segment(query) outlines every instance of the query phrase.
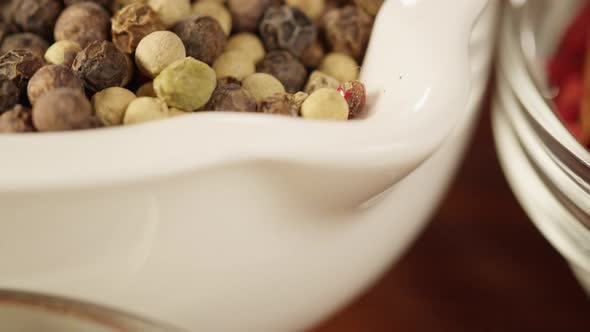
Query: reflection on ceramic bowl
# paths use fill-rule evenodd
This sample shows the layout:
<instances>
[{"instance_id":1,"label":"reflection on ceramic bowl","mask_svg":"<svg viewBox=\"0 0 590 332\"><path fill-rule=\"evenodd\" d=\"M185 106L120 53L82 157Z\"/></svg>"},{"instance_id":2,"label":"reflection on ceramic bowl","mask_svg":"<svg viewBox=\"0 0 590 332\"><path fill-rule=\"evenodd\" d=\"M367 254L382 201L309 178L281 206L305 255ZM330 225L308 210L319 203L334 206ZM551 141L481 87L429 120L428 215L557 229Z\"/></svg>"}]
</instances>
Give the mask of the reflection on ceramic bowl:
<instances>
[{"instance_id":1,"label":"reflection on ceramic bowl","mask_svg":"<svg viewBox=\"0 0 590 332\"><path fill-rule=\"evenodd\" d=\"M177 329L120 312L91 304L67 299L27 292L0 290L0 330L10 332L62 332L66 331L85 332L180 332Z\"/></svg>"},{"instance_id":2,"label":"reflection on ceramic bowl","mask_svg":"<svg viewBox=\"0 0 590 332\"><path fill-rule=\"evenodd\" d=\"M62 134L1 136L2 170L0 174L0 262L9 262L8 274L0 273L0 287L13 287L79 298L166 321L191 331L301 331L336 311L373 283L409 247L440 201L468 142L487 81L493 46L497 1L476 0L431 0L413 1L387 0L377 22L362 74L374 97L368 118L344 123L320 122L245 114L200 114L133 127Z\"/></svg>"},{"instance_id":3,"label":"reflection on ceramic bowl","mask_svg":"<svg viewBox=\"0 0 590 332\"><path fill-rule=\"evenodd\" d=\"M506 4L502 24L495 103L494 128L498 151L505 173L514 192L532 220L545 236L569 262L582 284L590 291L590 204L590 154L566 129L555 114L543 65L554 52L563 32L585 1L573 0L555 2L537 0L524 3L514 1L514 5Z\"/></svg>"}]
</instances>

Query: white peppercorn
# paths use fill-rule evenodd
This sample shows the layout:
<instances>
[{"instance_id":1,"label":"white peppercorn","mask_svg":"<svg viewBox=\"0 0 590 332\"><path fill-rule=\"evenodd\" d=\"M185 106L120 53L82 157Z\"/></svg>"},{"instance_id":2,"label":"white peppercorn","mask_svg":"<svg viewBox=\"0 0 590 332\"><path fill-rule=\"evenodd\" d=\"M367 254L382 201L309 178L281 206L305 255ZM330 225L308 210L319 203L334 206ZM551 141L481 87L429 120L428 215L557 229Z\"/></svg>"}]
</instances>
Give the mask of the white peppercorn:
<instances>
[{"instance_id":1,"label":"white peppercorn","mask_svg":"<svg viewBox=\"0 0 590 332\"><path fill-rule=\"evenodd\" d=\"M48 63L58 65L62 65L70 68L78 52L82 51L82 48L76 43L72 41L68 40L63 40L55 43L49 47L45 53L44 58Z\"/></svg>"},{"instance_id":2,"label":"white peppercorn","mask_svg":"<svg viewBox=\"0 0 590 332\"><path fill-rule=\"evenodd\" d=\"M242 84L244 88L250 92L254 97L257 103L259 104L265 99L273 95L278 94L285 93L285 89L281 82L273 76L269 74L263 73L256 73L249 76L244 80Z\"/></svg>"},{"instance_id":3,"label":"white peppercorn","mask_svg":"<svg viewBox=\"0 0 590 332\"><path fill-rule=\"evenodd\" d=\"M347 120L349 115L349 107L347 102L343 96L336 90L328 88L322 88L312 93L303 103L301 109L301 114L303 118L321 120Z\"/></svg>"},{"instance_id":4,"label":"white peppercorn","mask_svg":"<svg viewBox=\"0 0 590 332\"><path fill-rule=\"evenodd\" d=\"M245 32L239 33L232 36L228 39L225 49L227 51L238 51L245 55L249 57L256 63L262 60L266 53L264 46L262 42L258 36L252 33Z\"/></svg>"},{"instance_id":5,"label":"white peppercorn","mask_svg":"<svg viewBox=\"0 0 590 332\"><path fill-rule=\"evenodd\" d=\"M140 97L130 102L125 112L123 123L126 125L138 124L158 120L164 119L169 117L169 110L167 106L163 101L156 98L146 97Z\"/></svg>"},{"instance_id":6,"label":"white peppercorn","mask_svg":"<svg viewBox=\"0 0 590 332\"><path fill-rule=\"evenodd\" d=\"M136 99L136 96L130 91L126 89L118 87L111 87L97 93L93 96L91 101L97 117L104 126L115 126L123 124L123 119L127 108L132 101Z\"/></svg>"},{"instance_id":7,"label":"white peppercorn","mask_svg":"<svg viewBox=\"0 0 590 332\"><path fill-rule=\"evenodd\" d=\"M148 4L160 17L160 18L166 27L171 27L188 16L190 15L191 7L189 0L148 0Z\"/></svg>"},{"instance_id":8,"label":"white peppercorn","mask_svg":"<svg viewBox=\"0 0 590 332\"><path fill-rule=\"evenodd\" d=\"M360 68L357 62L350 56L346 54L334 52L327 55L322 61L320 65L319 70L335 78L341 82L351 81L357 79L359 75L359 70Z\"/></svg>"},{"instance_id":9,"label":"white peppercorn","mask_svg":"<svg viewBox=\"0 0 590 332\"><path fill-rule=\"evenodd\" d=\"M256 67L254 61L249 57L243 56L243 54L237 51L230 51L224 53L220 56L216 60L213 65L215 72L219 78L228 77L233 77L239 80L243 80L246 77L252 74L256 71Z\"/></svg>"},{"instance_id":10,"label":"white peppercorn","mask_svg":"<svg viewBox=\"0 0 590 332\"><path fill-rule=\"evenodd\" d=\"M137 48L135 55L136 64L141 72L148 77L153 78L160 74L167 66L176 61L184 59L186 55L185 47L181 39L174 33L166 31L153 32L142 39Z\"/></svg>"}]
</instances>

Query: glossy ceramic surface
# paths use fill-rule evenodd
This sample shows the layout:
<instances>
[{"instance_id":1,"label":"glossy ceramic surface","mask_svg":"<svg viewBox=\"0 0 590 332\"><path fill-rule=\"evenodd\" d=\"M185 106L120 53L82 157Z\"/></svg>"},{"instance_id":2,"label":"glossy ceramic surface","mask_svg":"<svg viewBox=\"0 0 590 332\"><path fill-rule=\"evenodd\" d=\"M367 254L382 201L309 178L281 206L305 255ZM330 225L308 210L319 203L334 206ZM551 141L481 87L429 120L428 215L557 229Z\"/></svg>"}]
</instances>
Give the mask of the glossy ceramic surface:
<instances>
[{"instance_id":1,"label":"glossy ceramic surface","mask_svg":"<svg viewBox=\"0 0 590 332\"><path fill-rule=\"evenodd\" d=\"M535 224L545 236L570 263L583 285L588 288L588 279L590 275L590 221L590 155L567 131L552 111L551 92L547 85L542 65L554 51L564 30L584 1L571 0L562 2L544 1L529 2L523 6L506 6L502 26L495 103L494 128L499 156L508 179L517 197Z\"/></svg>"},{"instance_id":2,"label":"glossy ceramic surface","mask_svg":"<svg viewBox=\"0 0 590 332\"><path fill-rule=\"evenodd\" d=\"M0 179L1 242L0 286L43 291L92 301L168 322L192 331L293 331L305 329L341 307L366 288L399 257L418 234L441 199L468 142L487 79L492 51L497 2L477 0L444 1L432 0L410 1L388 0L380 16L362 74L371 91L372 114L365 120L346 123L316 122L235 114L204 114L135 127L79 133L0 138L0 151L11 154ZM472 31L473 22L486 2L489 6ZM469 95L469 81L474 85Z\"/></svg>"}]
</instances>

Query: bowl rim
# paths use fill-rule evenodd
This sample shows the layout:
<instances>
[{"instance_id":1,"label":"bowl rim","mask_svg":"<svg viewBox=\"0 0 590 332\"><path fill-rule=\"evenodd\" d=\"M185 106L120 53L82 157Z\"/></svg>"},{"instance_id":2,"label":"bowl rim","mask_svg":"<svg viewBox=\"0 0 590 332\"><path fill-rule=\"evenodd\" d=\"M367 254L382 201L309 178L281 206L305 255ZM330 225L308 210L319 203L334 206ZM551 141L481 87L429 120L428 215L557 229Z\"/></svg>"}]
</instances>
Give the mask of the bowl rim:
<instances>
[{"instance_id":1,"label":"bowl rim","mask_svg":"<svg viewBox=\"0 0 590 332\"><path fill-rule=\"evenodd\" d=\"M69 298L22 290L4 289L0 289L0 306L20 307L36 311L41 311L60 316L68 316L81 321L85 321L117 331L124 332L181 332L181 330L162 323L142 318L136 315L94 304Z\"/></svg>"}]
</instances>

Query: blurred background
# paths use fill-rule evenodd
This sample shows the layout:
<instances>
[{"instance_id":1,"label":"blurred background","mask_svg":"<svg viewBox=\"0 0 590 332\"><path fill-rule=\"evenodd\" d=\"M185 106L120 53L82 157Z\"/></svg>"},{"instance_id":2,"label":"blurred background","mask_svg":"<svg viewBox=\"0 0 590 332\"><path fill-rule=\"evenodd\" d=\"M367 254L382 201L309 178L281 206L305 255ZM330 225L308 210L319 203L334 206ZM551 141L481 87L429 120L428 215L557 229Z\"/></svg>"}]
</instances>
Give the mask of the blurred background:
<instances>
[{"instance_id":1,"label":"blurred background","mask_svg":"<svg viewBox=\"0 0 590 332\"><path fill-rule=\"evenodd\" d=\"M575 332L590 331L590 300L578 284L564 260L531 223L509 188L499 166L492 137L488 97L475 137L455 182L433 221L401 261L371 290L351 305L312 332L393 331L504 331L562 331Z\"/></svg>"}]
</instances>

